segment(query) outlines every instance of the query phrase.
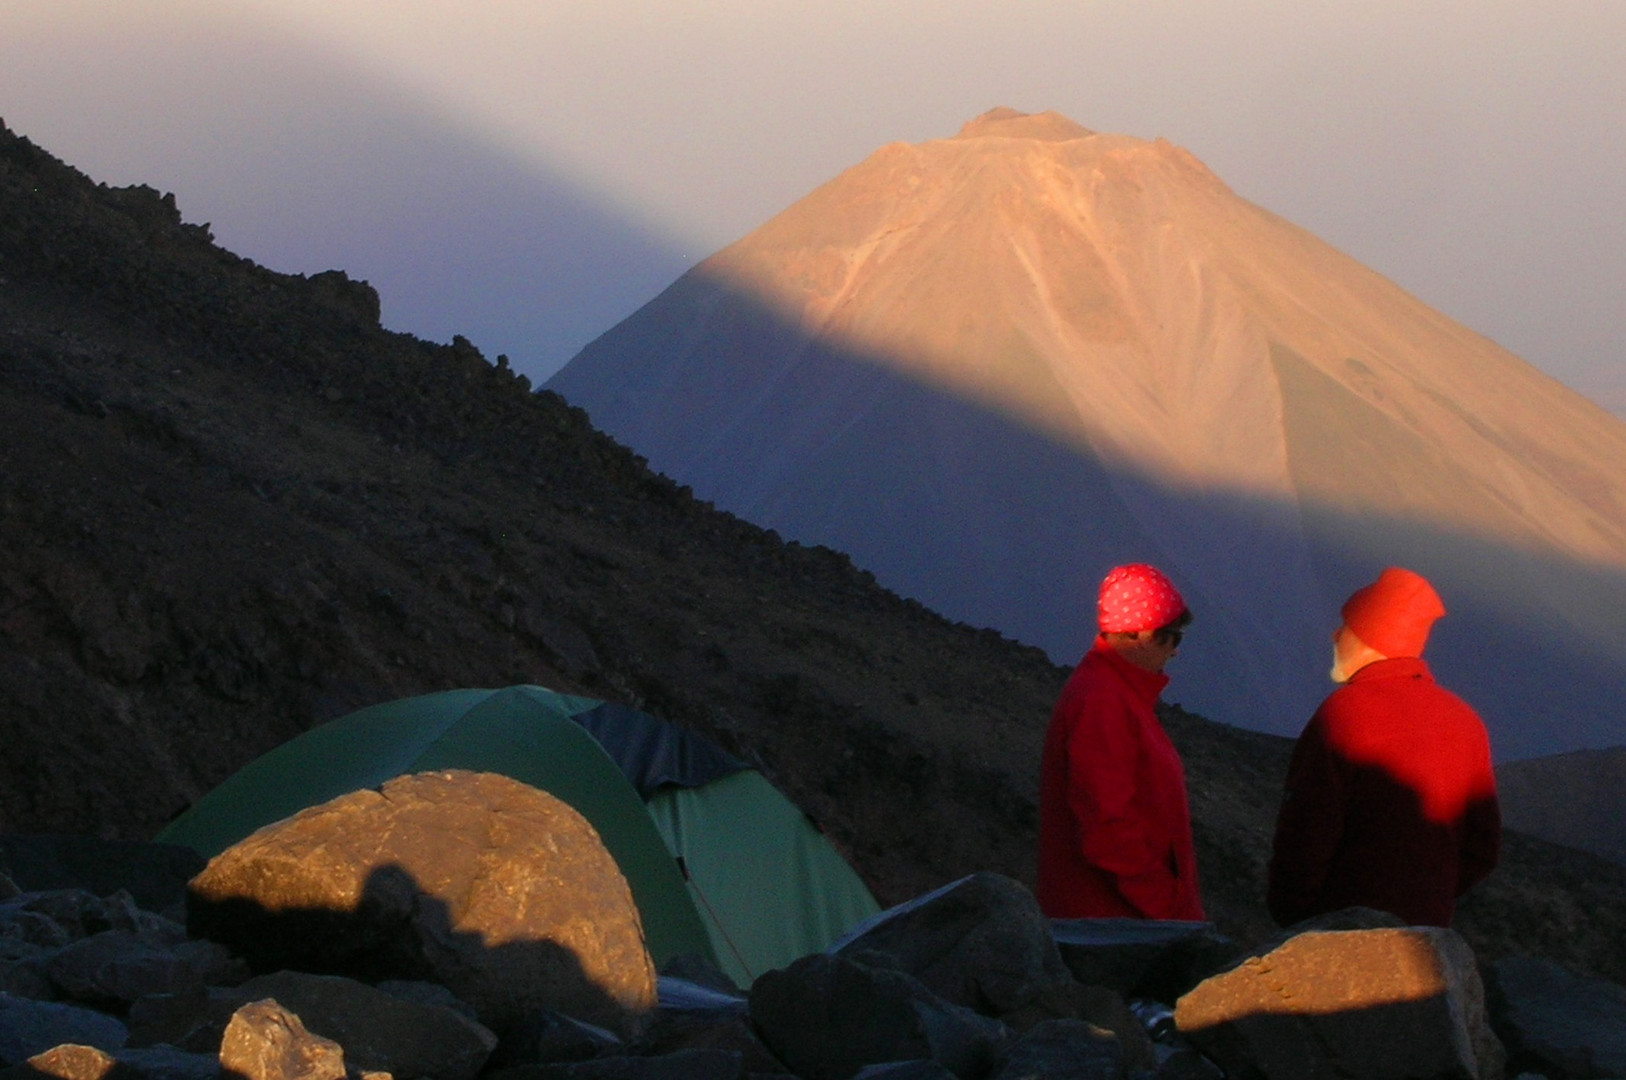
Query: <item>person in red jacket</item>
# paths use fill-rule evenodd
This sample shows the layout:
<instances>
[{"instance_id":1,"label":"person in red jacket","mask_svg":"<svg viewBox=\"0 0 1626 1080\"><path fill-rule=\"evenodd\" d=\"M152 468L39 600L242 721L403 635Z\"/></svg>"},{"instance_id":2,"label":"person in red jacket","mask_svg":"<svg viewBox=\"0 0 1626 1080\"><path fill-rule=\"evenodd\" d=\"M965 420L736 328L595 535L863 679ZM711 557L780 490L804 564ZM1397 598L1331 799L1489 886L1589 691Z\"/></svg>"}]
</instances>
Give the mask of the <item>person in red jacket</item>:
<instances>
[{"instance_id":1,"label":"person in red jacket","mask_svg":"<svg viewBox=\"0 0 1626 1080\"><path fill-rule=\"evenodd\" d=\"M1184 770L1176 751L1153 711L1168 678L1162 669L1176 653L1191 616L1178 591L1159 570L1141 563L1113 569L1101 584L1098 600L1099 635L1068 681L1053 712L1041 761L1039 859L1036 895L1041 911L1053 918L1126 916L1151 919L1203 920Z\"/></svg>"},{"instance_id":2,"label":"person in red jacket","mask_svg":"<svg viewBox=\"0 0 1626 1080\"><path fill-rule=\"evenodd\" d=\"M1432 626L1446 608L1428 581L1412 571L1390 566L1374 583L1354 593L1342 609L1343 623L1335 633L1333 679L1342 684L1315 712L1295 747L1276 829L1267 896L1270 914L1283 926L1344 907L1363 906L1391 912L1413 925L1450 926L1457 898L1496 867L1501 827L1489 739L1482 720L1469 705L1436 683L1421 656Z\"/></svg>"}]
</instances>

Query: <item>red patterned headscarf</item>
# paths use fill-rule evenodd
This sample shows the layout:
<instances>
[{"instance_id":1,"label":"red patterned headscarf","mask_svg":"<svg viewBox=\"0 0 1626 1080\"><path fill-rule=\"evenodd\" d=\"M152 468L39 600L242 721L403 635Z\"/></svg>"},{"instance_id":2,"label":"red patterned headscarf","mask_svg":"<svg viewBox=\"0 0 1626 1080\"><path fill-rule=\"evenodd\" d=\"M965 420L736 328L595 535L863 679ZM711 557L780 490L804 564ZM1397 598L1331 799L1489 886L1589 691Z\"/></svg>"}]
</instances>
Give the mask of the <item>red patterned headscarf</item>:
<instances>
[{"instance_id":1,"label":"red patterned headscarf","mask_svg":"<svg viewBox=\"0 0 1626 1080\"><path fill-rule=\"evenodd\" d=\"M1100 588L1098 603L1099 628L1102 633L1134 632L1158 629L1176 620L1186 610L1186 604L1178 591L1164 574L1148 564L1130 564L1115 568L1104 579Z\"/></svg>"}]
</instances>

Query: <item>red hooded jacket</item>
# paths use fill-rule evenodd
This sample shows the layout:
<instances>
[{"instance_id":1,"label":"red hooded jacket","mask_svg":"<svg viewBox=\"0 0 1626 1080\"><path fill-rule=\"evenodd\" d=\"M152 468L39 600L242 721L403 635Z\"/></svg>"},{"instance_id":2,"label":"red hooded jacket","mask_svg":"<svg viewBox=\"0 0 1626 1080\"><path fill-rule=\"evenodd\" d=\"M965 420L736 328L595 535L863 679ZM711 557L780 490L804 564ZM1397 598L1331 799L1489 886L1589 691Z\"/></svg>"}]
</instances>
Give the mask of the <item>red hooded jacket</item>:
<instances>
[{"instance_id":1,"label":"red hooded jacket","mask_svg":"<svg viewBox=\"0 0 1626 1080\"><path fill-rule=\"evenodd\" d=\"M1132 665L1099 639L1070 678L1054 710L1041 763L1037 900L1045 914L1054 918L1129 916L1156 919L1203 920L1184 772L1178 754L1155 716L1154 706L1169 678Z\"/></svg>"},{"instance_id":2,"label":"red hooded jacket","mask_svg":"<svg viewBox=\"0 0 1626 1080\"><path fill-rule=\"evenodd\" d=\"M1368 664L1322 703L1296 745L1277 825L1267 900L1272 916L1284 926L1321 913L1356 905L1390 911L1414 925L1449 926L1456 898L1494 869L1498 858L1501 825L1489 741L1482 721L1470 706L1437 684L1422 659L1397 657Z\"/></svg>"}]
</instances>

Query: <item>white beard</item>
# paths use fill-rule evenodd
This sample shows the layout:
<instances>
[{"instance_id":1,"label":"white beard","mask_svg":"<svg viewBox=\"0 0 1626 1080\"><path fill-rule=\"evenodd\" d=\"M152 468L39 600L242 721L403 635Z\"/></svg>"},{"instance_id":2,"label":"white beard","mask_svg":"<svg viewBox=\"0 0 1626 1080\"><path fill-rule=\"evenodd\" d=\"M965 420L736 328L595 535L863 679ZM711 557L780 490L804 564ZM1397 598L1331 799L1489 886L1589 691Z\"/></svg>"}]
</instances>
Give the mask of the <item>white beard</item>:
<instances>
[{"instance_id":1,"label":"white beard","mask_svg":"<svg viewBox=\"0 0 1626 1080\"><path fill-rule=\"evenodd\" d=\"M1336 646L1334 646L1334 652L1333 663L1329 672L1330 680L1336 684L1343 684L1348 682L1350 676L1345 672L1342 660L1338 653Z\"/></svg>"}]
</instances>

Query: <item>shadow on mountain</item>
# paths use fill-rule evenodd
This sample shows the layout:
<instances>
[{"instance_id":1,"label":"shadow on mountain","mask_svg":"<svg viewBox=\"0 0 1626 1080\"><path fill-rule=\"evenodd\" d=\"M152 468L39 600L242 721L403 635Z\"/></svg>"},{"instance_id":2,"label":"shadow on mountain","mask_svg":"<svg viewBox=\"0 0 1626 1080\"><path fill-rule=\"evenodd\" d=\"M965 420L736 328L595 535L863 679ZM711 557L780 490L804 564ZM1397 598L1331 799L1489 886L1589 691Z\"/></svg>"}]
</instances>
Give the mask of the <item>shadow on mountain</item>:
<instances>
[{"instance_id":1,"label":"shadow on mountain","mask_svg":"<svg viewBox=\"0 0 1626 1080\"><path fill-rule=\"evenodd\" d=\"M885 585L949 616L1041 646L1060 663L1075 661L1092 635L1095 583L1115 563L1145 560L1165 565L1186 593L1197 619L1175 667L1169 696L1208 716L1258 730L1295 734L1324 693L1339 604L1387 564L1408 565L1435 580L1452 613L1437 626L1428 656L1441 680L1484 713L1500 756L1512 758L1619 741L1619 690L1626 685L1626 644L1608 628L1626 624L1626 573L1437 526L1336 506L1286 504L1244 494L1183 489L1046 432L1002 409L897 370L901 362L814 337L763 301L700 270L687 274L638 314L595 341L547 385L588 411L595 424L719 507L795 539L844 550Z\"/></svg>"}]
</instances>

